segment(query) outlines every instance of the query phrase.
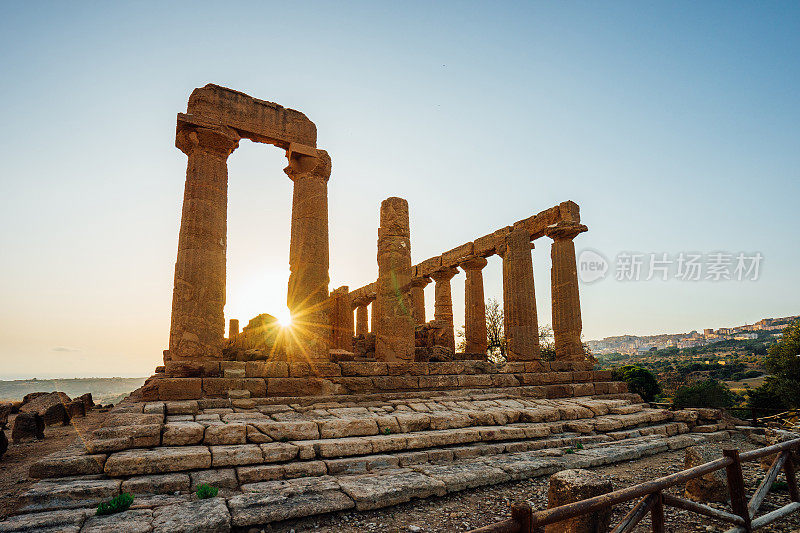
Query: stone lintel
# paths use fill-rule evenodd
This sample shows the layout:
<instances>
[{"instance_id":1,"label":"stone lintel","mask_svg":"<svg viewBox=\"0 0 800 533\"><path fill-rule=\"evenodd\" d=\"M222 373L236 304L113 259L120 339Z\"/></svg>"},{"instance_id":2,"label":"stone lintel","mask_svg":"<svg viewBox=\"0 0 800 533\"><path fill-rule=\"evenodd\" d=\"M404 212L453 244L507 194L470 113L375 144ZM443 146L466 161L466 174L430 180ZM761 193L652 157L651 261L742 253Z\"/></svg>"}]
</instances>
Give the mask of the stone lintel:
<instances>
[{"instance_id":1,"label":"stone lintel","mask_svg":"<svg viewBox=\"0 0 800 533\"><path fill-rule=\"evenodd\" d=\"M437 256L428 259L418 264L416 275L418 277L426 276L430 276L434 271L439 270L442 266L442 256Z\"/></svg>"},{"instance_id":2,"label":"stone lintel","mask_svg":"<svg viewBox=\"0 0 800 533\"><path fill-rule=\"evenodd\" d=\"M441 254L441 262L442 266L447 266L451 267L458 266L462 261L471 256L472 256L474 247L473 242L468 242Z\"/></svg>"},{"instance_id":3,"label":"stone lintel","mask_svg":"<svg viewBox=\"0 0 800 533\"><path fill-rule=\"evenodd\" d=\"M302 113L296 110L284 107L276 103L258 99L238 91L212 84L207 85L194 90L189 98L186 115L193 116L205 122L228 126L239 131L241 135L255 142L261 142L275 145L287 149L290 142L315 147L317 138L316 126Z\"/></svg>"}]
</instances>

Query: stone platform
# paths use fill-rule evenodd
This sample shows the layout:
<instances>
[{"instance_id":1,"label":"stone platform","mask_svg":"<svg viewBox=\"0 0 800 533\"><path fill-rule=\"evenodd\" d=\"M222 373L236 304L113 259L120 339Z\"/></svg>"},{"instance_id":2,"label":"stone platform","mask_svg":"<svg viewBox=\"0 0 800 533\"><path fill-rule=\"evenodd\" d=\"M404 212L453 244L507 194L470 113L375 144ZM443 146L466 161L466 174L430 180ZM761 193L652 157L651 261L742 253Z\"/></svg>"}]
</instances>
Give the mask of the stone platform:
<instances>
[{"instance_id":1,"label":"stone platform","mask_svg":"<svg viewBox=\"0 0 800 533\"><path fill-rule=\"evenodd\" d=\"M0 523L0 531L180 531L188 523L198 531L242 530L290 519L348 509L367 510L485 485L546 475L565 468L589 467L641 457L729 436L718 412L711 410L670 411L651 408L636 395L627 393L549 399L535 397L527 387L515 387L336 397L214 399L144 402L128 400L115 407L101 428L63 452L32 465L30 475L41 480L21 497L19 514ZM93 517L95 505L124 491L137 496L131 511L107 517ZM198 501L191 491L204 482L221 489L218 498Z\"/></svg>"},{"instance_id":2,"label":"stone platform","mask_svg":"<svg viewBox=\"0 0 800 533\"><path fill-rule=\"evenodd\" d=\"M495 364L487 361L465 360L448 362L330 362L300 363L249 361L166 362L165 371L152 376L134 396L144 401L227 398L231 390L248 391L250 398L279 397L334 396L398 393L434 393L438 391L484 388L522 388L526 396L541 398L555 398L626 392L625 383L612 382L611 371L592 371L592 363L581 361L526 361Z\"/></svg>"}]
</instances>

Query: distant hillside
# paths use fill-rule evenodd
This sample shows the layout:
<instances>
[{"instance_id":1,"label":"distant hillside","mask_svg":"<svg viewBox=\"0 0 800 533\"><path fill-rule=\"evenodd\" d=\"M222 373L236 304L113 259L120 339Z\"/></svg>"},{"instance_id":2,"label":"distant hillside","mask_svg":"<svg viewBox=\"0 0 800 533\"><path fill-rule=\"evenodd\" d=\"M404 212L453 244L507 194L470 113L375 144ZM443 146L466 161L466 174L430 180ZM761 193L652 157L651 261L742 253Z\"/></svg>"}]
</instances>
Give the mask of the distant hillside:
<instances>
[{"instance_id":1,"label":"distant hillside","mask_svg":"<svg viewBox=\"0 0 800 533\"><path fill-rule=\"evenodd\" d=\"M0 380L0 400L20 400L27 394L33 392L47 392L60 391L74 397L88 392L92 393L95 402L105 404L118 402L134 390L142 386L146 378L83 378L61 379L39 379L4 381Z\"/></svg>"}]
</instances>

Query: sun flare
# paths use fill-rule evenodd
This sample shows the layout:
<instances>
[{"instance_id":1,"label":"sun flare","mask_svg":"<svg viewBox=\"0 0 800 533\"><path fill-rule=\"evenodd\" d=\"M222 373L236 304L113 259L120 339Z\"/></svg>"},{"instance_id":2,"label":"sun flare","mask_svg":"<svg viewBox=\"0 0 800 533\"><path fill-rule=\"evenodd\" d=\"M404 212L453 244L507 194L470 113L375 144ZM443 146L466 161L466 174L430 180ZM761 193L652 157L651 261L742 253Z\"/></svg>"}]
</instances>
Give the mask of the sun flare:
<instances>
[{"instance_id":1,"label":"sun flare","mask_svg":"<svg viewBox=\"0 0 800 533\"><path fill-rule=\"evenodd\" d=\"M277 318L280 325L285 328L292 326L292 318L290 310L287 308L277 314L276 318Z\"/></svg>"}]
</instances>

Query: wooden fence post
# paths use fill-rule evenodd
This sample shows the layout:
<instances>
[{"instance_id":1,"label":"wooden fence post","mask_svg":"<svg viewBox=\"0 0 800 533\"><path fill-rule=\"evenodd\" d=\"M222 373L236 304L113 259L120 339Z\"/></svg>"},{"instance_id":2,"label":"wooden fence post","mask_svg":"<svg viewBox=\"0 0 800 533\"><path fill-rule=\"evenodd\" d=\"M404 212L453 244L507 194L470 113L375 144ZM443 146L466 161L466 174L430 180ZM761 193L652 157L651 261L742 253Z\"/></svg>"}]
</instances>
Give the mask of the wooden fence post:
<instances>
[{"instance_id":1,"label":"wooden fence post","mask_svg":"<svg viewBox=\"0 0 800 533\"><path fill-rule=\"evenodd\" d=\"M527 502L517 502L512 504L511 511L511 515L514 520L520 524L520 533L532 533L532 508Z\"/></svg>"},{"instance_id":2,"label":"wooden fence post","mask_svg":"<svg viewBox=\"0 0 800 533\"><path fill-rule=\"evenodd\" d=\"M725 449L722 454L734 461L726 467L727 482L731 501L731 505L733 512L743 518L744 522L744 528L747 533L752 532L751 519L749 514L743 478L740 458L738 449Z\"/></svg>"},{"instance_id":3,"label":"wooden fence post","mask_svg":"<svg viewBox=\"0 0 800 533\"><path fill-rule=\"evenodd\" d=\"M657 533L664 533L665 529L664 511L663 504L663 496L660 491L654 494L654 499L651 511L652 532Z\"/></svg>"}]
</instances>

